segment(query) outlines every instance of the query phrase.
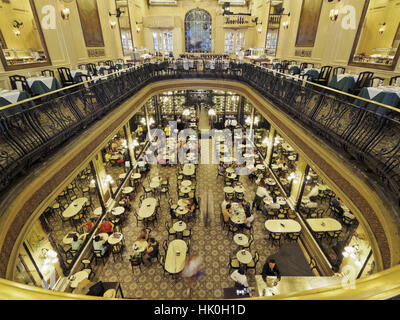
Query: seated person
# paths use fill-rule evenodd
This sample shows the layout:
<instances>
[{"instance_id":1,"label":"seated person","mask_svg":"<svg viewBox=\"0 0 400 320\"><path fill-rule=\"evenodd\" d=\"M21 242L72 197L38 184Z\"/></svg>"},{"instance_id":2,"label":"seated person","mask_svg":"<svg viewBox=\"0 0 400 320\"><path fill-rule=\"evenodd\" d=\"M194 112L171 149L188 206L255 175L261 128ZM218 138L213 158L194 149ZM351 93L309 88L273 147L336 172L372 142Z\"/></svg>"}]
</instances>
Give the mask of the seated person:
<instances>
[{"instance_id":1,"label":"seated person","mask_svg":"<svg viewBox=\"0 0 400 320\"><path fill-rule=\"evenodd\" d=\"M76 251L78 251L80 248L82 244L85 237L84 235L80 235L78 238L78 235L75 234L73 237L73 241L71 243L71 250Z\"/></svg>"},{"instance_id":2,"label":"seated person","mask_svg":"<svg viewBox=\"0 0 400 320\"><path fill-rule=\"evenodd\" d=\"M131 205L130 200L128 196L122 196L124 197L120 200L125 203L122 205L125 209L125 210L129 212L130 210L131 212Z\"/></svg>"},{"instance_id":3,"label":"seated person","mask_svg":"<svg viewBox=\"0 0 400 320\"><path fill-rule=\"evenodd\" d=\"M228 204L232 204L232 200L231 199L225 200L227 199L224 199L221 205L221 210L225 209L227 205Z\"/></svg>"},{"instance_id":4,"label":"seated person","mask_svg":"<svg viewBox=\"0 0 400 320\"><path fill-rule=\"evenodd\" d=\"M90 218L90 220L78 227L78 232L83 233L83 232L90 233L93 229L96 223L96 219L94 218Z\"/></svg>"},{"instance_id":5,"label":"seated person","mask_svg":"<svg viewBox=\"0 0 400 320\"><path fill-rule=\"evenodd\" d=\"M218 167L218 176L224 176L225 174L225 170L224 166L222 162L221 161Z\"/></svg>"},{"instance_id":6,"label":"seated person","mask_svg":"<svg viewBox=\"0 0 400 320\"><path fill-rule=\"evenodd\" d=\"M99 250L102 252L100 253L101 257L106 256L109 254L110 245L103 240L99 235L96 235L93 241L93 247L95 251Z\"/></svg>"},{"instance_id":7,"label":"seated person","mask_svg":"<svg viewBox=\"0 0 400 320\"><path fill-rule=\"evenodd\" d=\"M114 232L113 231L114 225L111 223L109 219L104 219L102 223L99 225L98 229L99 229L101 233L106 233L110 235Z\"/></svg>"},{"instance_id":8,"label":"seated person","mask_svg":"<svg viewBox=\"0 0 400 320\"><path fill-rule=\"evenodd\" d=\"M343 202L340 198L336 198L338 199L333 199L332 202L332 206L338 209L340 217L341 216L343 216L344 210L341 206Z\"/></svg>"},{"instance_id":9,"label":"seated person","mask_svg":"<svg viewBox=\"0 0 400 320\"><path fill-rule=\"evenodd\" d=\"M117 158L118 159L114 160L114 164L119 165L119 166L123 164L125 160L123 154L119 152L116 154Z\"/></svg>"},{"instance_id":10,"label":"seated person","mask_svg":"<svg viewBox=\"0 0 400 320\"><path fill-rule=\"evenodd\" d=\"M231 204L228 203L226 206L226 208L222 209L222 213L224 220L225 223L228 223L230 218L232 217L232 213Z\"/></svg>"},{"instance_id":11,"label":"seated person","mask_svg":"<svg viewBox=\"0 0 400 320\"><path fill-rule=\"evenodd\" d=\"M107 153L105 155L105 160L107 164L109 162L111 157L113 154L111 151L107 151Z\"/></svg>"},{"instance_id":12,"label":"seated person","mask_svg":"<svg viewBox=\"0 0 400 320\"><path fill-rule=\"evenodd\" d=\"M254 222L254 217L249 210L247 213L246 211L246 219L245 219L243 224L242 226L248 229L251 229Z\"/></svg>"},{"instance_id":13,"label":"seated person","mask_svg":"<svg viewBox=\"0 0 400 320\"><path fill-rule=\"evenodd\" d=\"M146 257L148 261L151 261L152 258L156 258L159 252L159 243L155 239L151 237L149 240L149 243L146 249Z\"/></svg>"},{"instance_id":14,"label":"seated person","mask_svg":"<svg viewBox=\"0 0 400 320\"><path fill-rule=\"evenodd\" d=\"M248 287L249 286L248 283L247 278L244 271L244 268L241 267L233 272L230 276L235 282L235 285L240 285L244 287Z\"/></svg>"},{"instance_id":15,"label":"seated person","mask_svg":"<svg viewBox=\"0 0 400 320\"><path fill-rule=\"evenodd\" d=\"M187 214L187 215L191 217L195 217L196 215L196 203L195 199L189 199L189 204L187 206L188 210L189 210Z\"/></svg>"},{"instance_id":16,"label":"seated person","mask_svg":"<svg viewBox=\"0 0 400 320\"><path fill-rule=\"evenodd\" d=\"M147 230L146 229L142 229L137 239L139 241L147 241L149 236L149 234Z\"/></svg>"},{"instance_id":17,"label":"seated person","mask_svg":"<svg viewBox=\"0 0 400 320\"><path fill-rule=\"evenodd\" d=\"M242 203L243 208L246 214L249 213L250 213L251 210L250 205L244 198L241 203Z\"/></svg>"}]
</instances>

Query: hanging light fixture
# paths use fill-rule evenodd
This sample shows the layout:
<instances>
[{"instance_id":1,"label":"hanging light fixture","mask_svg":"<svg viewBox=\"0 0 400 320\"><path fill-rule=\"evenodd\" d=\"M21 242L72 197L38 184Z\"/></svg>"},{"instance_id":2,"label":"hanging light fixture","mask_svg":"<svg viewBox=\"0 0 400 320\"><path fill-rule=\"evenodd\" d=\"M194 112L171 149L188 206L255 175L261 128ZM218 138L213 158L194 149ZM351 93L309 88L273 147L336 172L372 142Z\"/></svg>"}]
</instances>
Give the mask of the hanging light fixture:
<instances>
[{"instance_id":1,"label":"hanging light fixture","mask_svg":"<svg viewBox=\"0 0 400 320\"><path fill-rule=\"evenodd\" d=\"M183 110L182 115L185 116L189 116L190 114L189 108L188 110L187 108Z\"/></svg>"},{"instance_id":2,"label":"hanging light fixture","mask_svg":"<svg viewBox=\"0 0 400 320\"><path fill-rule=\"evenodd\" d=\"M61 11L61 16L63 20L69 20L70 13L70 9L68 8L63 8Z\"/></svg>"},{"instance_id":3,"label":"hanging light fixture","mask_svg":"<svg viewBox=\"0 0 400 320\"><path fill-rule=\"evenodd\" d=\"M210 109L208 112L208 115L211 116L215 116L216 114L215 110L214 109Z\"/></svg>"}]
</instances>

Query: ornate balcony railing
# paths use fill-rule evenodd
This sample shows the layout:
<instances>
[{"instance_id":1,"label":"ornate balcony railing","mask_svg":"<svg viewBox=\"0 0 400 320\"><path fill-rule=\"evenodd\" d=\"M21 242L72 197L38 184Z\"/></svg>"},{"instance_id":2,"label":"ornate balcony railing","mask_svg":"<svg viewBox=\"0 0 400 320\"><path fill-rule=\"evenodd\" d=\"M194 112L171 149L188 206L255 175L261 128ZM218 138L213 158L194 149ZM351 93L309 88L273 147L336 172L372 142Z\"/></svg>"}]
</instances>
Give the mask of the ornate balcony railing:
<instances>
[{"instance_id":1,"label":"ornate balcony railing","mask_svg":"<svg viewBox=\"0 0 400 320\"><path fill-rule=\"evenodd\" d=\"M17 175L22 173L37 161L44 158L69 139L118 106L151 81L157 81L171 79L194 78L225 79L243 82L259 91L262 95L340 151L355 160L387 187L398 202L400 191L400 114L393 108L376 103L386 112L371 111L354 103L354 98L346 94L340 94L325 87L315 86L306 81L294 79L289 76L251 64L237 64L231 61L228 68L223 68L223 63L217 61L214 69L204 69L200 71L186 70L181 66L177 69L167 62L156 64L145 64L101 78L62 89L52 94L24 101L18 104L0 108L0 191L9 185Z\"/></svg>"}]
</instances>

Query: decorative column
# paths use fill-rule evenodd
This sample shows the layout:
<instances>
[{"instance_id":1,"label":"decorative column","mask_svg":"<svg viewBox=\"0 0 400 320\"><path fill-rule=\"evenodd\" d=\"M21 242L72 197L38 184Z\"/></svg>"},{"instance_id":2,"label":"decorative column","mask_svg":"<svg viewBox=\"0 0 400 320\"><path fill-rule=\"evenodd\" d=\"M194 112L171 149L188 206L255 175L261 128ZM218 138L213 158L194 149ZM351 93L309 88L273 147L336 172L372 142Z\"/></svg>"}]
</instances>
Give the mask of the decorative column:
<instances>
[{"instance_id":1,"label":"decorative column","mask_svg":"<svg viewBox=\"0 0 400 320\"><path fill-rule=\"evenodd\" d=\"M298 155L298 159L296 163L296 169L294 173L294 177L291 181L291 186L290 201L296 206L300 198L302 190L302 187L305 180L306 175L305 173L307 165L306 161Z\"/></svg>"},{"instance_id":2,"label":"decorative column","mask_svg":"<svg viewBox=\"0 0 400 320\"><path fill-rule=\"evenodd\" d=\"M268 167L271 163L273 150L275 133L275 129L272 127L271 126L269 133L268 144L266 157L265 162L266 160L266 164Z\"/></svg>"}]
</instances>

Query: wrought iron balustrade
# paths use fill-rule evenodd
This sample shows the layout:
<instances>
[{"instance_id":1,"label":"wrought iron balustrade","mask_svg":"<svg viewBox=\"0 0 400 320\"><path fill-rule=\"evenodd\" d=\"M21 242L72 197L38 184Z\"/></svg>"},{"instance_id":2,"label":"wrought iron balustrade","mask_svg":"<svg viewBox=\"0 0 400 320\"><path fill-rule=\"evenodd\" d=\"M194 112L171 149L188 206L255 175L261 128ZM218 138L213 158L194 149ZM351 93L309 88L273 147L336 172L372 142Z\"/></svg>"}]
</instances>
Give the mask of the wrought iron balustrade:
<instances>
[{"instance_id":1,"label":"wrought iron balustrade","mask_svg":"<svg viewBox=\"0 0 400 320\"><path fill-rule=\"evenodd\" d=\"M255 89L267 99L325 140L365 166L369 170L375 174L397 199L400 191L400 170L399 166L400 156L400 114L388 108L381 112L371 111L366 108L354 104L354 99L344 94L339 94L319 86L314 86L308 82L300 80L251 64L240 64L231 61L227 68L222 61L217 60L214 64L186 70L183 64L174 65L168 62L144 64L124 72L120 72L70 88L65 88L61 91L44 98L21 103L13 106L0 108L0 191L8 186L19 173L23 172L35 162L45 157L70 138L121 104L150 82L172 79L190 79L200 78L234 80L243 82Z\"/></svg>"}]
</instances>

